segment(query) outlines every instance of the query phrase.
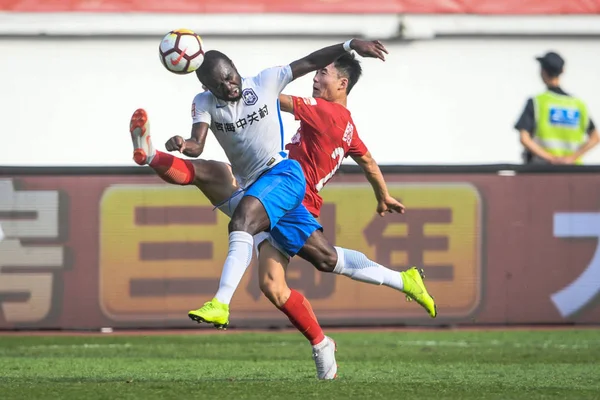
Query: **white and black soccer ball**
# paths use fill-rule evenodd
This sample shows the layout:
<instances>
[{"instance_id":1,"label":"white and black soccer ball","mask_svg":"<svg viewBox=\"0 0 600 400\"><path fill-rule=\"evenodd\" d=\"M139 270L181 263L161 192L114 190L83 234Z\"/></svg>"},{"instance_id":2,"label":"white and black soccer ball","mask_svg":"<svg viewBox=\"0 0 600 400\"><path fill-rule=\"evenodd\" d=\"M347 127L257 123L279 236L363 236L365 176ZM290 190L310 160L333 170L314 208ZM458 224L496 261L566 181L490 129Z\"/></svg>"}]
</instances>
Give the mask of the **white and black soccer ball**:
<instances>
[{"instance_id":1,"label":"white and black soccer ball","mask_svg":"<svg viewBox=\"0 0 600 400\"><path fill-rule=\"evenodd\" d=\"M159 47L159 57L164 67L171 72L177 74L187 74L192 72L199 68L204 59L204 54L201 37L191 30L185 29L178 29L170 32L163 37Z\"/></svg>"}]
</instances>

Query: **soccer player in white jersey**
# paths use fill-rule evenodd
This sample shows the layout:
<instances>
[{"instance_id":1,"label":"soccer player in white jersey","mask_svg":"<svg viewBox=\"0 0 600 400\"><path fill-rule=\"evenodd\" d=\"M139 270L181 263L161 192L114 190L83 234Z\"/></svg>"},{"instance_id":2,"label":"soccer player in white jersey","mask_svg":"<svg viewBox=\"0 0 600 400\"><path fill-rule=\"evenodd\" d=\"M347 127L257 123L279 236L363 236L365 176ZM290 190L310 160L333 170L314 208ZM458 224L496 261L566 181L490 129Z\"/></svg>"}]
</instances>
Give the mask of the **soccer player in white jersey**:
<instances>
[{"instance_id":1,"label":"soccer player in white jersey","mask_svg":"<svg viewBox=\"0 0 600 400\"><path fill-rule=\"evenodd\" d=\"M188 156L198 157L202 151L209 125L228 156L241 191L225 204L233 218L230 224L230 248L217 294L213 300L189 314L192 319L211 323L218 327L228 325L229 302L251 260L253 235L266 230L270 231L273 241L283 253L291 256L298 254L315 265L321 271L334 272L365 282L380 284L389 276L398 279L401 291L402 281L398 272L390 270L366 258L363 254L342 248L335 248L326 241L316 220L301 204L306 184L303 173L297 162L283 158L281 126L277 113L277 99L281 91L291 80L329 64L351 47L359 54L383 59L384 47L378 42L364 42L357 39L325 48L287 66L268 69L253 78L242 80L230 59L218 52L206 52L204 63L196 73L202 84L210 90L197 96L193 108L194 122L191 139L185 141L180 137L174 137L167 144L167 151L179 151ZM435 305L431 298L428 305L423 303L424 286L409 284L416 290L412 294L405 285L404 291L435 315ZM146 159L147 153L141 145L136 148L135 159L140 164L153 162ZM145 118L136 121L135 113L131 128L132 132L145 129ZM327 337L321 350L334 352L335 343ZM336 365L331 365L322 378L328 379L335 375Z\"/></svg>"}]
</instances>

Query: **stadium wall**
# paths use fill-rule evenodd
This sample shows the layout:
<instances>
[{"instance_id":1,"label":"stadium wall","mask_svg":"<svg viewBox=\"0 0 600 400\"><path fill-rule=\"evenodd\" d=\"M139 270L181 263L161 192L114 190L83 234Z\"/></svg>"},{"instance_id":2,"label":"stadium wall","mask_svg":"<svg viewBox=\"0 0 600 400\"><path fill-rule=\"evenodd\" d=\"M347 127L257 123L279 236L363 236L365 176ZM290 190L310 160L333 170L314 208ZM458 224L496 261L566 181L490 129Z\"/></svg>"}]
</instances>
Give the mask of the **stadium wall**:
<instances>
[{"instance_id":1,"label":"stadium wall","mask_svg":"<svg viewBox=\"0 0 600 400\"><path fill-rule=\"evenodd\" d=\"M600 118L600 76L596 70L600 53L600 38L477 38L473 37L410 41L393 40L386 43L390 52L387 62L363 60L364 76L350 95L349 105L359 132L377 160L384 164L453 164L520 163L521 151L518 135L512 127L523 108L527 97L543 90L535 57L551 49L562 53L567 61L564 87L587 101L592 117ZM8 165L130 165L131 153L127 128L131 114L138 107L147 108L151 119L154 139L160 149L171 135L189 135L191 101L200 88L195 76L177 76L166 71L158 60L159 35L147 37L0 37L0 51L9 62L0 63L1 110L0 129L3 137L27 138L35 150L23 151L10 145L0 145L0 164ZM341 41L343 37L311 38L235 37L209 37L205 38L206 47L220 49L232 57L243 75L255 74L263 68L292 61L318 48ZM307 76L289 85L285 92L310 97L312 76ZM224 154L211 135L204 154L208 158L225 160ZM283 115L287 141L294 135L298 125L290 115ZM598 147L585 158L587 164L600 164L600 151Z\"/></svg>"},{"instance_id":2,"label":"stadium wall","mask_svg":"<svg viewBox=\"0 0 600 400\"><path fill-rule=\"evenodd\" d=\"M402 295L390 289L358 283L343 277L319 273L302 260L294 260L288 274L290 285L308 296L323 325L352 325L591 324L600 322L600 256L597 247L600 234L600 168L535 169L503 165L482 167L389 167L384 170L392 193L408 207L407 214L377 217L370 187L356 170L347 166L322 192L325 201L321 221L331 242L362 251L371 258L396 270L413 265L424 266L429 288L439 304L439 317L432 321L417 304L405 302ZM164 184L146 168L1 168L0 173L0 225L5 237L0 243L0 329L77 329L167 327L188 327L187 311L202 304L214 294L227 248L227 217L215 211L196 189ZM232 301L232 325L239 327L284 327L289 322L260 294L253 263Z\"/></svg>"}]
</instances>

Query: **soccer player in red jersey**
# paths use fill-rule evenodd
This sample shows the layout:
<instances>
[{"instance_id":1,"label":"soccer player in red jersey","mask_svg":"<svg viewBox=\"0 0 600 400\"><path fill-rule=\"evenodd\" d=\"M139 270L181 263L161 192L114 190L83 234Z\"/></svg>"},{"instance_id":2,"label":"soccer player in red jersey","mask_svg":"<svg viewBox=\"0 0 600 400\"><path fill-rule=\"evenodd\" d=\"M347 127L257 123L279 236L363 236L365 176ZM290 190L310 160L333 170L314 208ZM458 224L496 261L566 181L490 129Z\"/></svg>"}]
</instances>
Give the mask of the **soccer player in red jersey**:
<instances>
[{"instance_id":1,"label":"soccer player in red jersey","mask_svg":"<svg viewBox=\"0 0 600 400\"><path fill-rule=\"evenodd\" d=\"M286 145L290 157L301 164L307 183L304 205L315 217L319 215L322 201L318 193L336 172L345 157L350 156L360 165L373 187L378 204L377 211L381 216L388 212L404 212L404 206L389 195L381 171L360 139L350 113L346 108L347 95L360 77L361 71L359 62L349 53L315 73L313 81L313 98L303 98L284 95L279 96L281 110L293 113L300 122L300 128L290 144ZM255 243L260 246L259 259L259 282L261 290L272 303L288 316L291 322L313 345L313 354L319 379L333 379L337 370L335 359L333 341L325 336L308 301L303 295L287 286L284 274L290 259L267 234L262 233L255 236ZM198 187L212 203L228 214L223 206L239 188L227 164L213 161L199 160L182 160L169 154L154 151L147 132L142 137L134 140L134 146L146 146L146 154L155 154L149 165L167 182L185 185L192 184ZM425 290L418 272L413 268L401 273L386 268L369 260L361 253L344 249L334 270L318 269L347 276L355 280L390 287L410 295ZM416 299L434 318L436 314L434 301L427 295L429 304L423 304L422 299Z\"/></svg>"},{"instance_id":2,"label":"soccer player in red jersey","mask_svg":"<svg viewBox=\"0 0 600 400\"><path fill-rule=\"evenodd\" d=\"M319 192L335 174L346 157L350 156L362 169L373 188L377 203L377 213L382 216L387 212L404 212L404 206L390 195L379 167L360 138L350 112L346 107L348 94L357 82L362 72L359 61L354 58L353 54L349 53L338 58L335 62L316 72L313 81L313 97L307 98L291 96L283 94L279 97L281 110L293 114L300 123L300 127L285 149L289 151L289 157L299 162L305 175L307 184L303 204L314 217L319 217L323 201ZM261 245L259 256L259 282L261 290L270 301L287 315L296 328L310 340L314 348L313 355L319 372L321 361L327 366L328 358L326 354L321 356L315 343L319 343L324 336L307 299L298 292L288 287L285 278L285 273L290 259L274 247L276 243L270 241ZM379 271L372 275L366 271L364 276L358 277L344 271L342 274L363 282L386 285L398 289L401 282L392 282L394 275Z\"/></svg>"},{"instance_id":3,"label":"soccer player in red jersey","mask_svg":"<svg viewBox=\"0 0 600 400\"><path fill-rule=\"evenodd\" d=\"M350 112L346 107L348 95L362 73L360 63L349 52L335 62L316 72L313 82L312 98L304 98L280 94L280 107L282 111L292 113L300 123L300 128L285 149L289 151L289 157L299 162L305 174L307 185L303 205L318 218L323 201L318 193L335 174L341 165L344 158L350 156L362 167L373 186L378 202L378 212L391 211L404 212L404 207L398 201L389 196L381 172L359 136Z\"/></svg>"}]
</instances>

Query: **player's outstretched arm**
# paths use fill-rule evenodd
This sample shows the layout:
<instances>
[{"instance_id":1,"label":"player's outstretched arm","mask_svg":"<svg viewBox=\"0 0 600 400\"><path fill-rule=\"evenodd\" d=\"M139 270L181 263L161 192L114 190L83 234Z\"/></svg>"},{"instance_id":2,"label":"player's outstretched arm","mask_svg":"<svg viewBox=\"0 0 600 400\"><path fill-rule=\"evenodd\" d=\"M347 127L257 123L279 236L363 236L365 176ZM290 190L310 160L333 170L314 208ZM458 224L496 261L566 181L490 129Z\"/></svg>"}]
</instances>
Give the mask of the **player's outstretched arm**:
<instances>
[{"instance_id":1,"label":"player's outstretched arm","mask_svg":"<svg viewBox=\"0 0 600 400\"><path fill-rule=\"evenodd\" d=\"M352 39L351 41L330 46L323 48L312 53L301 59L295 61L290 64L294 80L306 74L323 68L330 64L350 49L354 50L360 55L364 57L378 58L385 61L385 54L389 54L387 50L380 41L366 41L358 39Z\"/></svg>"},{"instance_id":2,"label":"player's outstretched arm","mask_svg":"<svg viewBox=\"0 0 600 400\"><path fill-rule=\"evenodd\" d=\"M378 165L369 152L361 156L351 156L354 160L361 168L372 187L378 203L377 212L381 217L387 212L393 212L404 213L405 209L404 205L389 195L387 187L382 173Z\"/></svg>"},{"instance_id":3,"label":"player's outstretched arm","mask_svg":"<svg viewBox=\"0 0 600 400\"><path fill-rule=\"evenodd\" d=\"M202 154L204 147L209 127L208 123L200 122L192 124L191 138L186 140L179 136L174 136L167 141L165 145L167 151L177 151L189 157L197 158Z\"/></svg>"}]
</instances>

